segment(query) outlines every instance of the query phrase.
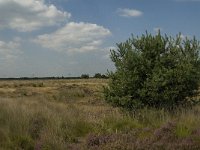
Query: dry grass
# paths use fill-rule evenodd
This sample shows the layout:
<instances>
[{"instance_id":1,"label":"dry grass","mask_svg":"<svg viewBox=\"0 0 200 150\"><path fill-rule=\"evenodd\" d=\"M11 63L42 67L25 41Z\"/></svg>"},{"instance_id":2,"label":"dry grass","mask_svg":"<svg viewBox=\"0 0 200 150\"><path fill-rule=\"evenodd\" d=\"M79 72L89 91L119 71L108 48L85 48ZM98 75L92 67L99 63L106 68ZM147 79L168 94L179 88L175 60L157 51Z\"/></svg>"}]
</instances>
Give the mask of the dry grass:
<instances>
[{"instance_id":1,"label":"dry grass","mask_svg":"<svg viewBox=\"0 0 200 150\"><path fill-rule=\"evenodd\" d=\"M200 107L198 106L190 110L179 110L174 114L160 110L155 110L143 109L132 115L118 109L110 106L103 101L102 92L102 86L107 85L107 80L99 79L84 79L79 80L46 80L24 81L0 81L0 149L10 150L14 149L35 150L52 150L56 149L60 150L71 149L143 149L200 149Z\"/></svg>"}]
</instances>

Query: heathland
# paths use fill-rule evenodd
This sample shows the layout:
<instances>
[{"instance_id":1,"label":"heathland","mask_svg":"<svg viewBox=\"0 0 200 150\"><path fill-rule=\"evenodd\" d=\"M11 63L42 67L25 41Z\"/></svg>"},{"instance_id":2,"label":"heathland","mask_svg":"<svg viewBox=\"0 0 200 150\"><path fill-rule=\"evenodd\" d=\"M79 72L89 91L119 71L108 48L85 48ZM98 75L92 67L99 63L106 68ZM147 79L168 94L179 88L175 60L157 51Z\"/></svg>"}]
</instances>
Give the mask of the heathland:
<instances>
[{"instance_id":1,"label":"heathland","mask_svg":"<svg viewBox=\"0 0 200 150\"><path fill-rule=\"evenodd\" d=\"M61 79L59 80L20 80L0 81L0 149L5 150L33 150L63 150L70 149L84 150L93 149L97 150L108 149L128 149L172 149L200 149L200 106L196 106L192 108L182 109L176 110L172 112L162 110L146 109L139 110L133 113L113 107L106 103L102 94L103 86L107 86L108 79L83 79L67 80Z\"/></svg>"}]
</instances>

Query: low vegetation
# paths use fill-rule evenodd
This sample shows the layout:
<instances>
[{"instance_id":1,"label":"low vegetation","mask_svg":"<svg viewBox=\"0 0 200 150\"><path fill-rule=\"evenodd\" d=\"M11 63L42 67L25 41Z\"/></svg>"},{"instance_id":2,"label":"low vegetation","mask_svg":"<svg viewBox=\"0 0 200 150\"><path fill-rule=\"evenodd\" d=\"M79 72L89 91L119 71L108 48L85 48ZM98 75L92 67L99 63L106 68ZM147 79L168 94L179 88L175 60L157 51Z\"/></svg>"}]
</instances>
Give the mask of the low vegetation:
<instances>
[{"instance_id":1,"label":"low vegetation","mask_svg":"<svg viewBox=\"0 0 200 150\"><path fill-rule=\"evenodd\" d=\"M77 150L128 149L177 149L200 149L200 106L196 106L191 110L182 109L178 110L173 113L164 110L148 109L143 108L134 112L128 112L111 106L104 102L102 93L103 87L107 85L108 80L102 79L77 79L75 80L42 80L0 81L0 149L7 150L56 150L64 150L68 149L73 150Z\"/></svg>"}]
</instances>

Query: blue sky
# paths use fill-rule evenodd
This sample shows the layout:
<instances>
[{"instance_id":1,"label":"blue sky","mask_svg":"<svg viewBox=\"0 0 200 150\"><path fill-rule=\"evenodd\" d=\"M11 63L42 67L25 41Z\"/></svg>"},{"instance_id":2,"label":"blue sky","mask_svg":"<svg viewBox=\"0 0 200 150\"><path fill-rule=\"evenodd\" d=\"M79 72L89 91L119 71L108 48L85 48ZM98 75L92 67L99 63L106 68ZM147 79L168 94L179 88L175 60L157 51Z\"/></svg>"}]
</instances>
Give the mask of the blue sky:
<instances>
[{"instance_id":1,"label":"blue sky","mask_svg":"<svg viewBox=\"0 0 200 150\"><path fill-rule=\"evenodd\" d=\"M104 73L115 68L109 58L109 50L115 47L116 43L124 41L129 38L132 34L136 36L145 33L146 30L155 35L158 29L163 33L174 36L181 31L183 37L191 37L195 35L200 40L200 0L0 0L0 77L22 77L26 76L30 77L37 76L78 76L84 73L92 75L97 72Z\"/></svg>"}]
</instances>

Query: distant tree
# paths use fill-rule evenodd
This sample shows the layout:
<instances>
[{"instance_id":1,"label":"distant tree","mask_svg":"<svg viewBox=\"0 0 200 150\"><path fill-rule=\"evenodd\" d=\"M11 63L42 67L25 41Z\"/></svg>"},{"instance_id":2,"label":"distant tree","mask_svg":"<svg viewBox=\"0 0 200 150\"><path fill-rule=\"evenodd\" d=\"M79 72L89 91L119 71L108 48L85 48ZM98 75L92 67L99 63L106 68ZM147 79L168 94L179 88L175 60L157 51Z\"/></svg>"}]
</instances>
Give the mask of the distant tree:
<instances>
[{"instance_id":1,"label":"distant tree","mask_svg":"<svg viewBox=\"0 0 200 150\"><path fill-rule=\"evenodd\" d=\"M102 78L102 77L101 73L96 73L94 76L94 78Z\"/></svg>"},{"instance_id":2,"label":"distant tree","mask_svg":"<svg viewBox=\"0 0 200 150\"><path fill-rule=\"evenodd\" d=\"M89 74L82 74L81 77L83 79L88 79L89 78Z\"/></svg>"},{"instance_id":3,"label":"distant tree","mask_svg":"<svg viewBox=\"0 0 200 150\"><path fill-rule=\"evenodd\" d=\"M92 77L97 78L107 79L109 77L104 74L98 73L97 73Z\"/></svg>"},{"instance_id":4,"label":"distant tree","mask_svg":"<svg viewBox=\"0 0 200 150\"><path fill-rule=\"evenodd\" d=\"M198 92L200 77L200 56L199 54L200 50L199 43L195 37L192 39L182 39L180 34L175 37L177 38L168 37L167 35L163 36L159 32L156 36L147 33L142 35L141 37L133 37L125 42L117 44L117 50L111 50L111 58L114 63L116 68L116 72L110 72L109 75L110 81L107 88L105 88L104 93L106 101L116 106L119 106L127 109L132 110L144 107L153 107L158 108L173 109L179 106L187 105L193 102L191 97L194 97Z\"/></svg>"}]
</instances>

